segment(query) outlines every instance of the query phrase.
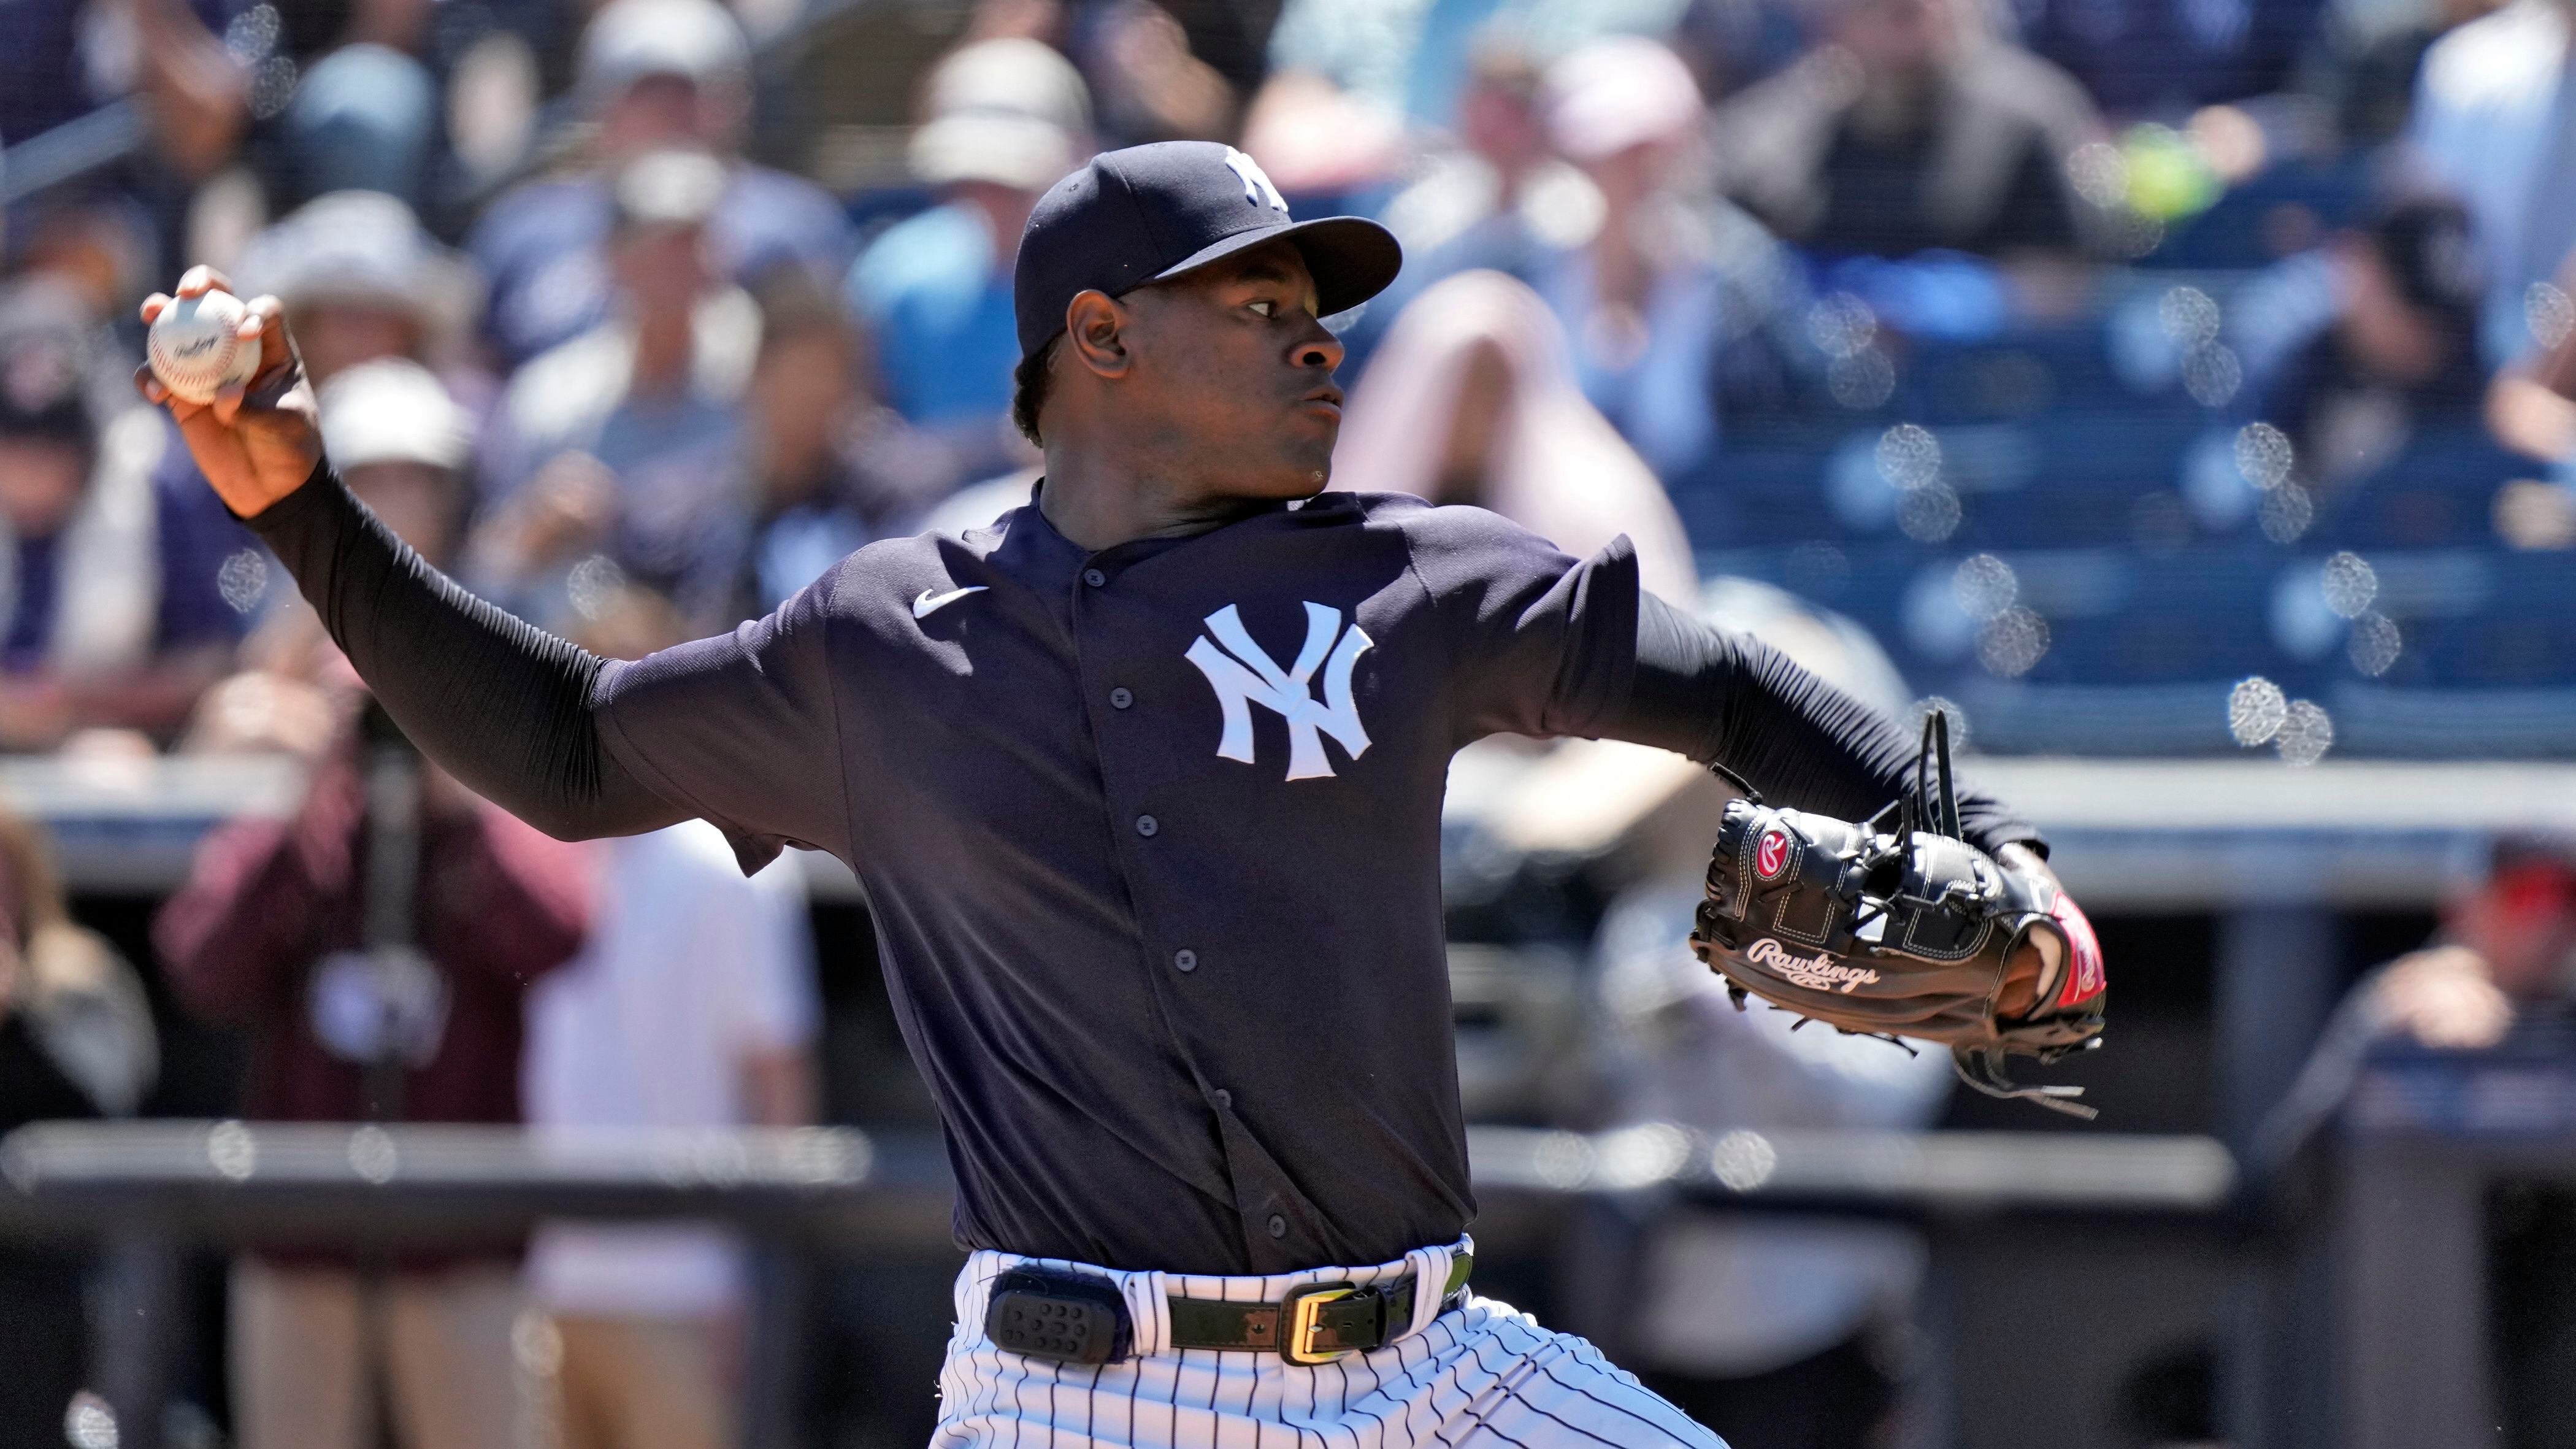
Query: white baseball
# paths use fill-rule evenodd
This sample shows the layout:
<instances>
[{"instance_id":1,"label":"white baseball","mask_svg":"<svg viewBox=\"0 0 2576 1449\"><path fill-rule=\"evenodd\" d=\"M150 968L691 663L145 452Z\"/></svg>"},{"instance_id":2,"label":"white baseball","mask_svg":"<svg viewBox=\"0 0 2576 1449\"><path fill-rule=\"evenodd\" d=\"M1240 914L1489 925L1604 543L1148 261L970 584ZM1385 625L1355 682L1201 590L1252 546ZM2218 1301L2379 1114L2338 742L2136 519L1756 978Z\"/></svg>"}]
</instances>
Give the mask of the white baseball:
<instances>
[{"instance_id":1,"label":"white baseball","mask_svg":"<svg viewBox=\"0 0 2576 1449\"><path fill-rule=\"evenodd\" d=\"M233 382L248 383L258 370L260 354L259 340L239 338L238 329L248 310L238 298L224 291L212 290L195 297L175 299L152 323L147 333L147 356L155 377L176 397L195 404L210 403L221 388Z\"/></svg>"}]
</instances>

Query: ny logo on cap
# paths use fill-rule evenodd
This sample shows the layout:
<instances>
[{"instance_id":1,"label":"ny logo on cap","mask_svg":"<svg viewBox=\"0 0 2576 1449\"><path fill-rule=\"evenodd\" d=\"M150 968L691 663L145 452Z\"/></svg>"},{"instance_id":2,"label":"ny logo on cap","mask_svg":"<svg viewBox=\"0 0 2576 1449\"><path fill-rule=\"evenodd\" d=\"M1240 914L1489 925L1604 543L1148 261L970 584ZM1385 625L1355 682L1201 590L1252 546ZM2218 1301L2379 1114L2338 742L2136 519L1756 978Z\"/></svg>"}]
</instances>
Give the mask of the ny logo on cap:
<instances>
[{"instance_id":1,"label":"ny logo on cap","mask_svg":"<svg viewBox=\"0 0 2576 1449\"><path fill-rule=\"evenodd\" d=\"M1223 722L1217 756L1246 763L1257 763L1249 706L1257 703L1281 715L1289 727L1290 753L1285 779L1331 778L1334 774L1319 738L1328 733L1356 761L1371 745L1357 711L1352 688L1355 662L1373 643L1354 621L1345 632L1340 610L1306 601L1307 634L1294 665L1285 670L1249 636L1233 604L1216 611L1203 621L1214 640L1202 635L1184 655L1205 676L1218 697ZM1318 702L1310 692L1310 682L1321 668L1325 700Z\"/></svg>"},{"instance_id":2,"label":"ny logo on cap","mask_svg":"<svg viewBox=\"0 0 2576 1449\"><path fill-rule=\"evenodd\" d=\"M1265 205L1284 214L1288 212L1287 203L1257 162L1246 153L1230 147L1226 151L1226 164L1244 183L1247 202Z\"/></svg>"}]
</instances>

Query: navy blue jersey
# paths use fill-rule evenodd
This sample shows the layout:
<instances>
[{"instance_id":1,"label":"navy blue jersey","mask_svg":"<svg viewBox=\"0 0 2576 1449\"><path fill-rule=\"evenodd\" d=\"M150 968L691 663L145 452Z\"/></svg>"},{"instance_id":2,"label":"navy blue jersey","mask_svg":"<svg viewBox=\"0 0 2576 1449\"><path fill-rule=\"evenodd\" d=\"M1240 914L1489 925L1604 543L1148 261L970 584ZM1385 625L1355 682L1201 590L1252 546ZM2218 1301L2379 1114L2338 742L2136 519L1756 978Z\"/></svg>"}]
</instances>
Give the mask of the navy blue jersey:
<instances>
[{"instance_id":1,"label":"navy blue jersey","mask_svg":"<svg viewBox=\"0 0 2576 1449\"><path fill-rule=\"evenodd\" d=\"M608 746L643 780L764 852L789 839L841 855L866 887L901 1028L942 1109L960 1189L957 1227L965 1244L1107 1264L1228 1273L1377 1260L1459 1235L1472 1213L1451 1041L1437 842L1448 758L1460 744L1492 732L1591 734L1628 692L1640 593L1625 541L1583 564L1486 511L1334 493L1185 539L1149 540L1086 555L1028 505L960 541L930 535L864 547L769 619L607 674L599 687Z\"/></svg>"},{"instance_id":2,"label":"navy blue jersey","mask_svg":"<svg viewBox=\"0 0 2576 1449\"><path fill-rule=\"evenodd\" d=\"M1485 733L1613 736L1666 747L1723 768L1776 801L1856 819L1908 788L1914 749L1906 735L1756 641L1714 630L1642 593L1625 540L1582 562L1490 513L1400 497L1330 493L1196 533L1086 552L1057 533L1034 503L961 540L929 536L862 547L766 619L629 664L606 664L467 595L399 543L323 466L306 486L254 520L389 711L424 750L478 790L558 835L630 833L701 815L726 829L749 867L795 841L840 855L866 886L901 1030L938 1103L960 1191L955 1225L962 1244L1122 1268L1236 1275L1379 1261L1456 1238L1473 1213L1451 1038L1438 863L1439 811L1451 752ZM1989 848L2033 833L1989 799L1962 799L1968 838Z\"/></svg>"}]
</instances>

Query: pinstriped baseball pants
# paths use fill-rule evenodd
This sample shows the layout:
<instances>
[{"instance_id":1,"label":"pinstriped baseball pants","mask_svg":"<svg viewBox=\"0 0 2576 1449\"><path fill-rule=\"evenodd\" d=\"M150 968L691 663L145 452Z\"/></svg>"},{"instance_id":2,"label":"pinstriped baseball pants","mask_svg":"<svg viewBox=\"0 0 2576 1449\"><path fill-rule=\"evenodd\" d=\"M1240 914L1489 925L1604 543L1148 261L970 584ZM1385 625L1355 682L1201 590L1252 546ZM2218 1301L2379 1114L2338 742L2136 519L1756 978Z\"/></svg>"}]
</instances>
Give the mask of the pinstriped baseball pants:
<instances>
[{"instance_id":1,"label":"pinstriped baseball pants","mask_svg":"<svg viewBox=\"0 0 2576 1449\"><path fill-rule=\"evenodd\" d=\"M940 1378L941 1413L931 1449L1420 1449L1721 1449L1722 1441L1608 1362L1584 1339L1547 1330L1505 1303L1472 1295L1448 1314L1437 1313L1437 1292L1418 1293L1415 1322L1386 1347L1315 1367L1291 1365L1274 1354L1169 1349L1167 1299L1172 1295L1234 1301L1274 1301L1297 1284L1340 1280L1363 1285L1417 1272L1422 1283L1443 1283L1463 1241L1367 1269L1323 1269L1264 1277L1217 1277L1110 1270L988 1251L974 1252L956 1283L957 1321ZM990 1285L1001 1273L1022 1265L1076 1269L1117 1283L1135 1327L1135 1353L1119 1363L1097 1366L1063 1364L1000 1350L983 1333Z\"/></svg>"}]
</instances>

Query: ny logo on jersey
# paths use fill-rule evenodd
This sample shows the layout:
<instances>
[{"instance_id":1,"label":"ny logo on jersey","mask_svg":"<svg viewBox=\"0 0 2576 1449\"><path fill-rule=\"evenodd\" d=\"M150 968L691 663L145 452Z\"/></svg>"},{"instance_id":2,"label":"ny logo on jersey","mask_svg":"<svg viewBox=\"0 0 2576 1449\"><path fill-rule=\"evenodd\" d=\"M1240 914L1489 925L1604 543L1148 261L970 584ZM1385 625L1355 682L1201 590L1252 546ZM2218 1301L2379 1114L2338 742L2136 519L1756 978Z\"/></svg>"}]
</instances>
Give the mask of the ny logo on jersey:
<instances>
[{"instance_id":1,"label":"ny logo on jersey","mask_svg":"<svg viewBox=\"0 0 2576 1449\"><path fill-rule=\"evenodd\" d=\"M1263 204L1284 214L1288 211L1287 203L1257 162L1247 154L1229 147L1226 156L1226 164L1244 183L1247 202Z\"/></svg>"},{"instance_id":2,"label":"ny logo on jersey","mask_svg":"<svg viewBox=\"0 0 2576 1449\"><path fill-rule=\"evenodd\" d=\"M1333 777L1320 737L1328 733L1356 761L1371 744L1357 712L1352 690L1353 667L1372 642L1355 621L1344 631L1339 610L1307 601L1307 636L1294 664L1284 670L1249 635L1232 604L1206 617L1208 635L1197 638L1185 656L1207 679L1217 695L1223 720L1218 757L1257 764L1249 706L1256 703L1281 715L1289 727L1290 749L1286 780ZM1318 668L1323 672L1323 700L1319 702L1309 691Z\"/></svg>"}]
</instances>

